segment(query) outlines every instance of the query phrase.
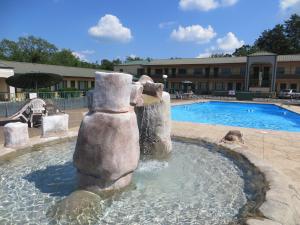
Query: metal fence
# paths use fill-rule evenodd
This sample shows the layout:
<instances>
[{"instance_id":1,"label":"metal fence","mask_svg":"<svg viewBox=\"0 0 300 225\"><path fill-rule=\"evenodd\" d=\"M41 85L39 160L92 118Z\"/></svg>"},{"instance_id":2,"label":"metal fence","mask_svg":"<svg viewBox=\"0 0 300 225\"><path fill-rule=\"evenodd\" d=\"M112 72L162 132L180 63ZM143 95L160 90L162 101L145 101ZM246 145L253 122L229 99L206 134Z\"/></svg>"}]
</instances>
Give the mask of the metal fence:
<instances>
[{"instance_id":1,"label":"metal fence","mask_svg":"<svg viewBox=\"0 0 300 225\"><path fill-rule=\"evenodd\" d=\"M73 109L82 108L86 108L88 104L87 101L87 97L85 96L80 96L82 97L64 98L51 98L51 102L52 101L56 104L58 108L62 110ZM0 102L0 116L7 117L12 115L18 111L26 102L25 99L24 101L6 102Z\"/></svg>"}]
</instances>

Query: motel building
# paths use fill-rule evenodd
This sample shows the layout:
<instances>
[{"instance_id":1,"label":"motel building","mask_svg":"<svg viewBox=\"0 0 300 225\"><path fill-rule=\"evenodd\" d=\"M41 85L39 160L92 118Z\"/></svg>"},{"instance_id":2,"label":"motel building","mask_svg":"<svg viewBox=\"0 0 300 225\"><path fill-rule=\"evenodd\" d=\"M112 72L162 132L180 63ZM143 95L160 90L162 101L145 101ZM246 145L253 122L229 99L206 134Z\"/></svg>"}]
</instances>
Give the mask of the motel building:
<instances>
[{"instance_id":1,"label":"motel building","mask_svg":"<svg viewBox=\"0 0 300 225\"><path fill-rule=\"evenodd\" d=\"M54 65L38 64L21 62L7 61L0 60L0 101L8 101L13 96L25 96L20 94L24 91L23 90L14 88L7 85L5 81L9 76L13 76L14 74L23 73L37 72L46 73L51 73L60 75L63 77L63 81L56 85L50 88L51 91L56 91L64 89L69 88L77 89L79 91L83 91L94 88L95 80L95 72L100 70L98 69L94 69L74 67L58 66ZM18 100L24 100L23 98Z\"/></svg>"},{"instance_id":2,"label":"motel building","mask_svg":"<svg viewBox=\"0 0 300 225\"><path fill-rule=\"evenodd\" d=\"M272 92L278 92L284 89L294 89L300 92L300 55L278 55L267 52L258 52L246 57L231 57L209 58L173 59L168 59L144 61L135 61L115 66L113 70L128 73L138 76L145 74L148 75L157 82L161 82L166 84L166 89L172 93L179 91L189 91L189 89L198 94L208 94L217 91L226 91L233 90L238 91L261 92L265 93ZM162 75L168 75L167 80L163 80Z\"/></svg>"}]
</instances>

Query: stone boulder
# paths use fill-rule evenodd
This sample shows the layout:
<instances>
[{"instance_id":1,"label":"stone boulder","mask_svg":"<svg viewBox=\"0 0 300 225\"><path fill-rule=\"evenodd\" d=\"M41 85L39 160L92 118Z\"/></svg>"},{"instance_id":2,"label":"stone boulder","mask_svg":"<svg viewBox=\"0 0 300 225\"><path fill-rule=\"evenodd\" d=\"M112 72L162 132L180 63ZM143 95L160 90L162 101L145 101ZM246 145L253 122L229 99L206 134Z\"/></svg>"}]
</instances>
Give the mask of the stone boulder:
<instances>
[{"instance_id":1,"label":"stone boulder","mask_svg":"<svg viewBox=\"0 0 300 225\"><path fill-rule=\"evenodd\" d=\"M112 73L96 72L95 85L93 96L92 112L110 112L117 113L128 112L130 107L130 96L132 88L132 75L121 73Z\"/></svg>"},{"instance_id":2,"label":"stone boulder","mask_svg":"<svg viewBox=\"0 0 300 225\"><path fill-rule=\"evenodd\" d=\"M160 99L162 99L162 96L164 85L160 83L153 83L147 82L143 85L144 87L143 94L146 94L151 96L158 97Z\"/></svg>"},{"instance_id":3,"label":"stone boulder","mask_svg":"<svg viewBox=\"0 0 300 225\"><path fill-rule=\"evenodd\" d=\"M154 83L153 79L150 77L146 75L143 75L139 78L138 82L144 86L147 82Z\"/></svg>"},{"instance_id":4,"label":"stone boulder","mask_svg":"<svg viewBox=\"0 0 300 225\"><path fill-rule=\"evenodd\" d=\"M67 133L68 132L69 116L68 114L59 114L55 115L42 117L42 137L56 136Z\"/></svg>"},{"instance_id":5,"label":"stone boulder","mask_svg":"<svg viewBox=\"0 0 300 225\"><path fill-rule=\"evenodd\" d=\"M97 217L101 212L103 203L101 197L94 193L83 190L79 190L74 192L70 195L49 209L47 213L47 216L56 220L61 221L68 222L71 224L90 224L91 221L97 222Z\"/></svg>"},{"instance_id":6,"label":"stone boulder","mask_svg":"<svg viewBox=\"0 0 300 225\"><path fill-rule=\"evenodd\" d=\"M243 136L241 132L237 130L233 130L229 131L221 141L221 142L225 142L226 144L226 142L233 143L235 142L240 143L244 143Z\"/></svg>"},{"instance_id":7,"label":"stone boulder","mask_svg":"<svg viewBox=\"0 0 300 225\"><path fill-rule=\"evenodd\" d=\"M138 106L144 105L143 104L143 97L142 95L143 91L143 87L140 83L136 82L134 84L133 82L132 89L130 97L130 104L133 106L139 105Z\"/></svg>"},{"instance_id":8,"label":"stone boulder","mask_svg":"<svg viewBox=\"0 0 300 225\"><path fill-rule=\"evenodd\" d=\"M131 174L137 167L140 153L139 148L139 134L136 116L132 108L131 111L127 113L108 113L102 112L90 113L85 116L81 124L73 158L74 164L78 171L79 182L79 186L85 188L91 186L99 187L99 189L105 189L109 188L116 189L121 188L129 184L131 180Z\"/></svg>"},{"instance_id":9,"label":"stone boulder","mask_svg":"<svg viewBox=\"0 0 300 225\"><path fill-rule=\"evenodd\" d=\"M163 92L162 96L162 100L157 103L151 104L146 104L141 107L136 107L135 109L137 116L140 135L140 143L141 153L145 155L150 155L156 158L164 158L169 155L172 149L171 134L171 125L170 102L170 96L168 92Z\"/></svg>"},{"instance_id":10,"label":"stone boulder","mask_svg":"<svg viewBox=\"0 0 300 225\"><path fill-rule=\"evenodd\" d=\"M28 144L29 141L28 126L26 123L17 122L15 123L7 123L4 127L4 146L7 147L12 147L12 148L16 147L20 147L25 145Z\"/></svg>"}]
</instances>

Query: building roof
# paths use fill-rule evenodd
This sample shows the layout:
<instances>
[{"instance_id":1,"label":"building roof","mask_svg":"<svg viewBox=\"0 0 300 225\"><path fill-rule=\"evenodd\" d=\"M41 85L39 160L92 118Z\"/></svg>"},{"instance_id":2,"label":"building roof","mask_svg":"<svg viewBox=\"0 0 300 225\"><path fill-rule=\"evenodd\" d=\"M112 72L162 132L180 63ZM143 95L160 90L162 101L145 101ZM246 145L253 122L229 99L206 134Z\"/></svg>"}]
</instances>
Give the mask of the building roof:
<instances>
[{"instance_id":1,"label":"building roof","mask_svg":"<svg viewBox=\"0 0 300 225\"><path fill-rule=\"evenodd\" d=\"M3 63L0 61L0 67L2 70L2 68L6 69L10 69L13 68L7 65L8 64Z\"/></svg>"},{"instance_id":2,"label":"building roof","mask_svg":"<svg viewBox=\"0 0 300 225\"><path fill-rule=\"evenodd\" d=\"M158 65L156 66L163 65L169 66L174 65L195 65L195 64L199 65L204 64L202 65L215 64L237 64L246 63L247 61L247 57L221 57L213 58L209 57L211 58L193 58L171 59L156 59L149 61L139 61L139 63L134 64L134 61L129 64L127 63L122 64L119 66L134 65L153 66ZM296 55L278 55L278 62L300 61L300 54ZM249 55L250 56L264 56L262 55L271 56L276 55L276 54L268 52L259 52Z\"/></svg>"},{"instance_id":3,"label":"building roof","mask_svg":"<svg viewBox=\"0 0 300 225\"><path fill-rule=\"evenodd\" d=\"M9 67L14 69L14 73L16 74L21 73L38 72L47 73L51 73L60 75L64 77L87 77L94 78L95 76L95 72L98 71L104 71L104 70L85 68L75 67L71 67L54 65L40 64L23 62L7 61L0 60L0 68L2 66L1 65L5 65Z\"/></svg>"},{"instance_id":4,"label":"building roof","mask_svg":"<svg viewBox=\"0 0 300 225\"><path fill-rule=\"evenodd\" d=\"M277 54L271 52L263 51L258 51L249 55L250 56L276 56Z\"/></svg>"}]
</instances>

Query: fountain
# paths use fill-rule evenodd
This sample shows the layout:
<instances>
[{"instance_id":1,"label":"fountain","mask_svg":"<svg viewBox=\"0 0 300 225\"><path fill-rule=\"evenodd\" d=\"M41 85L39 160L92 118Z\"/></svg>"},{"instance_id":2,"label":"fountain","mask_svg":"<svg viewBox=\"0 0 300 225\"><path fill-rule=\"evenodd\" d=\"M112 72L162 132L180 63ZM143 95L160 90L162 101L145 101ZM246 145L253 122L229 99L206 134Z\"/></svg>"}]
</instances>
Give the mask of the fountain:
<instances>
[{"instance_id":1,"label":"fountain","mask_svg":"<svg viewBox=\"0 0 300 225\"><path fill-rule=\"evenodd\" d=\"M135 113L133 109L130 105L130 97L132 86L132 76L127 74L117 73L107 73L97 72L95 89L90 97L89 113L84 118L80 127L74 155L74 164L77 169L78 175L79 188L90 190L96 192L117 190L125 187L130 184L133 171L137 168L140 154L139 141L139 132Z\"/></svg>"}]
</instances>

